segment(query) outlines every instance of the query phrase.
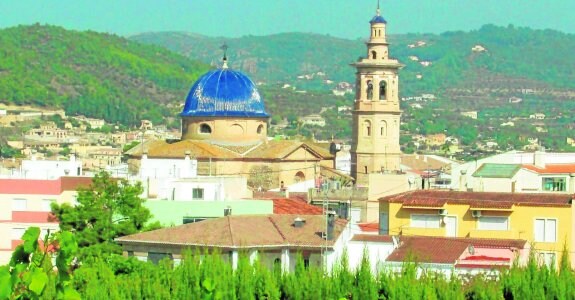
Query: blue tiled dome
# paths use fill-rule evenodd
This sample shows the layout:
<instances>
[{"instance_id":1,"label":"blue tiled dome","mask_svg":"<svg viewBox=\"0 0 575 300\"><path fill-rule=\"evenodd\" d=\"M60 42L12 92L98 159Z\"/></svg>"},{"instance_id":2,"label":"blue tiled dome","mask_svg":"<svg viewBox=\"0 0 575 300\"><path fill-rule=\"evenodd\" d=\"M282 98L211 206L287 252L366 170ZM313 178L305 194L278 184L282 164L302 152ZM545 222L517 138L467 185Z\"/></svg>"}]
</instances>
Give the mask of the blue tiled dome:
<instances>
[{"instance_id":1,"label":"blue tiled dome","mask_svg":"<svg viewBox=\"0 0 575 300\"><path fill-rule=\"evenodd\" d=\"M372 24L376 23L380 23L387 24L387 22L382 16L378 15L377 15L373 17L370 22Z\"/></svg>"},{"instance_id":2,"label":"blue tiled dome","mask_svg":"<svg viewBox=\"0 0 575 300\"><path fill-rule=\"evenodd\" d=\"M254 83L245 75L241 72L224 68L210 71L198 79L190 90L183 110L180 116L223 117L229 116L240 117L270 117L265 110L264 102Z\"/></svg>"}]
</instances>

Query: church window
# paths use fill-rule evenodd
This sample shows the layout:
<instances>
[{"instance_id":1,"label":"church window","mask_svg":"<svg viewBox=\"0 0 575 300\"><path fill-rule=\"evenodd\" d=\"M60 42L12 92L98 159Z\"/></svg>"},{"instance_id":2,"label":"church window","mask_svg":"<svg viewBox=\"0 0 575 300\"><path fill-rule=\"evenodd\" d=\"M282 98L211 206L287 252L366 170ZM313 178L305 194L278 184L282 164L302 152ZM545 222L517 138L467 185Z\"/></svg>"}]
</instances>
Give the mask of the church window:
<instances>
[{"instance_id":1,"label":"church window","mask_svg":"<svg viewBox=\"0 0 575 300\"><path fill-rule=\"evenodd\" d=\"M228 133L234 135L239 136L244 134L244 128L239 124L235 124L231 125Z\"/></svg>"},{"instance_id":2,"label":"church window","mask_svg":"<svg viewBox=\"0 0 575 300\"><path fill-rule=\"evenodd\" d=\"M377 57L376 53L377 55L376 51L371 51L372 59L376 59L376 55Z\"/></svg>"},{"instance_id":3,"label":"church window","mask_svg":"<svg viewBox=\"0 0 575 300\"><path fill-rule=\"evenodd\" d=\"M371 122L367 120L366 119L363 123L364 132L364 136L369 136L367 137L371 136Z\"/></svg>"},{"instance_id":4,"label":"church window","mask_svg":"<svg viewBox=\"0 0 575 300\"><path fill-rule=\"evenodd\" d=\"M257 134L261 134L263 131L263 125L260 124L257 128Z\"/></svg>"},{"instance_id":5,"label":"church window","mask_svg":"<svg viewBox=\"0 0 575 300\"><path fill-rule=\"evenodd\" d=\"M379 84L379 100L386 100L386 98L387 86L386 81L381 80Z\"/></svg>"},{"instance_id":6,"label":"church window","mask_svg":"<svg viewBox=\"0 0 575 300\"><path fill-rule=\"evenodd\" d=\"M387 123L384 121L383 120L380 124L380 136L384 137L387 136Z\"/></svg>"},{"instance_id":7,"label":"church window","mask_svg":"<svg viewBox=\"0 0 575 300\"><path fill-rule=\"evenodd\" d=\"M206 125L205 123L200 125L200 133L207 134L211 134L212 132L212 131L211 127L207 124Z\"/></svg>"},{"instance_id":8,"label":"church window","mask_svg":"<svg viewBox=\"0 0 575 300\"><path fill-rule=\"evenodd\" d=\"M373 98L373 84L371 80L368 80L367 83L367 98L368 100L372 100Z\"/></svg>"}]
</instances>

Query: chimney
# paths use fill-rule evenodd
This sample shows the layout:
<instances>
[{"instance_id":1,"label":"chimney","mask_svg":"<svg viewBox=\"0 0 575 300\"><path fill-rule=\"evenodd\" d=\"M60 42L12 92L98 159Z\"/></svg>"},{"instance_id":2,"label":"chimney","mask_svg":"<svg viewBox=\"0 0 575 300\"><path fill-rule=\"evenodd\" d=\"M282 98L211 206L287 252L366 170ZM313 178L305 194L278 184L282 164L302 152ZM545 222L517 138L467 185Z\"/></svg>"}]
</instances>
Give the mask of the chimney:
<instances>
[{"instance_id":1,"label":"chimney","mask_svg":"<svg viewBox=\"0 0 575 300\"><path fill-rule=\"evenodd\" d=\"M462 169L461 171L460 169L460 173L459 186L459 191L467 191L467 178L466 173L467 175L467 170Z\"/></svg>"},{"instance_id":2,"label":"chimney","mask_svg":"<svg viewBox=\"0 0 575 300\"><path fill-rule=\"evenodd\" d=\"M224 216L231 216L232 214L232 209L229 205L228 207L224 208Z\"/></svg>"},{"instance_id":3,"label":"chimney","mask_svg":"<svg viewBox=\"0 0 575 300\"><path fill-rule=\"evenodd\" d=\"M186 151L185 152L185 160L188 161L190 160L191 152L192 151L188 150Z\"/></svg>"},{"instance_id":4,"label":"chimney","mask_svg":"<svg viewBox=\"0 0 575 300\"><path fill-rule=\"evenodd\" d=\"M335 217L336 215L334 211L328 211L327 216L327 230L326 239L329 240L333 240L334 238Z\"/></svg>"},{"instance_id":5,"label":"chimney","mask_svg":"<svg viewBox=\"0 0 575 300\"><path fill-rule=\"evenodd\" d=\"M543 148L542 147L541 151L535 151L534 154L534 165L539 168L545 168L545 149Z\"/></svg>"},{"instance_id":6,"label":"chimney","mask_svg":"<svg viewBox=\"0 0 575 300\"><path fill-rule=\"evenodd\" d=\"M304 226L305 222L305 220L299 217L296 217L294 220L293 226L296 228L300 228Z\"/></svg>"}]
</instances>

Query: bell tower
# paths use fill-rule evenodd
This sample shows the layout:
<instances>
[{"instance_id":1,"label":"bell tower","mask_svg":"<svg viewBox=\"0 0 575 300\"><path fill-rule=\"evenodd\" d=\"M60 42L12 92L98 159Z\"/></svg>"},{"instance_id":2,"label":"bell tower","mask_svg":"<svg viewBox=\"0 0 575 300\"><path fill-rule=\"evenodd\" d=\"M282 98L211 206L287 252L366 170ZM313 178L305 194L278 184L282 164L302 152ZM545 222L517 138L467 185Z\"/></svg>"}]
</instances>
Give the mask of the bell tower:
<instances>
[{"instance_id":1,"label":"bell tower","mask_svg":"<svg viewBox=\"0 0 575 300\"><path fill-rule=\"evenodd\" d=\"M351 152L352 168L351 174L356 180L356 184L363 185L368 183L369 174L374 173L391 172L400 170L400 159L401 153L399 141L400 123L401 112L399 102L399 83L398 70L404 66L396 60L389 57L388 44L386 38L386 20L381 16L378 2L376 14L370 21L370 39L366 42L367 48L367 56L352 64L356 69L356 91L353 115L353 138Z\"/></svg>"}]
</instances>

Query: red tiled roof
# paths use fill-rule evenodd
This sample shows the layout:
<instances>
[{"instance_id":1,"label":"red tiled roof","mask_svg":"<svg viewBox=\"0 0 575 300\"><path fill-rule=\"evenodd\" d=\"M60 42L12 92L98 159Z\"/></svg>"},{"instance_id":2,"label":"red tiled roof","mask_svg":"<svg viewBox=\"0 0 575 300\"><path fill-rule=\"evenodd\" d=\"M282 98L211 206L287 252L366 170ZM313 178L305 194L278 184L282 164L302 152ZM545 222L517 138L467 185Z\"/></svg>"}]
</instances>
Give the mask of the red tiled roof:
<instances>
[{"instance_id":1,"label":"red tiled roof","mask_svg":"<svg viewBox=\"0 0 575 300\"><path fill-rule=\"evenodd\" d=\"M383 235L363 234L355 234L351 240L352 241L367 242L388 243L393 243L393 237L388 235Z\"/></svg>"},{"instance_id":2,"label":"red tiled roof","mask_svg":"<svg viewBox=\"0 0 575 300\"><path fill-rule=\"evenodd\" d=\"M544 168L541 168L534 165L522 165L523 168L533 171L540 174L564 174L575 173L575 164L546 164Z\"/></svg>"},{"instance_id":3,"label":"red tiled roof","mask_svg":"<svg viewBox=\"0 0 575 300\"><path fill-rule=\"evenodd\" d=\"M476 255L478 256L469 256L462 259L460 260L468 261L466 260L483 261L498 261L509 262L510 260L510 258L500 257L493 257L481 255Z\"/></svg>"},{"instance_id":4,"label":"red tiled roof","mask_svg":"<svg viewBox=\"0 0 575 300\"><path fill-rule=\"evenodd\" d=\"M512 205L527 206L538 206L567 207L571 206L572 195L564 194L542 194L520 193L471 192L446 191L436 190L416 190L380 198L379 200L383 202L396 203L401 203L408 206L412 203L416 203L420 206L427 202L434 207L442 202L453 204L466 204L473 207L496 208L508 208Z\"/></svg>"},{"instance_id":5,"label":"red tiled roof","mask_svg":"<svg viewBox=\"0 0 575 300\"><path fill-rule=\"evenodd\" d=\"M461 238L433 237L421 236L400 236L400 246L396 249L388 256L387 261L403 262L408 260L412 260L416 262L428 263L455 264L457 259L465 252L470 244L475 247L498 248L516 248L521 249L526 246L527 241L523 240L493 239Z\"/></svg>"},{"instance_id":6,"label":"red tiled roof","mask_svg":"<svg viewBox=\"0 0 575 300\"><path fill-rule=\"evenodd\" d=\"M281 214L304 215L323 215L323 209L319 207L309 204L306 202L299 200L283 198L278 199L272 199L273 203L274 201L273 212L275 214Z\"/></svg>"},{"instance_id":7,"label":"red tiled roof","mask_svg":"<svg viewBox=\"0 0 575 300\"><path fill-rule=\"evenodd\" d=\"M342 219L336 221L333 240L327 241L322 237L322 232L326 231L325 217L320 215L312 215L304 216L305 224L300 228L293 227L294 219L302 216L296 215L269 215L259 216L240 215L236 216L230 216L151 231L117 238L116 241L121 244L155 245L154 244L170 245L182 247L190 246L228 248L273 248L284 247L309 248L332 247L348 222Z\"/></svg>"},{"instance_id":8,"label":"red tiled roof","mask_svg":"<svg viewBox=\"0 0 575 300\"><path fill-rule=\"evenodd\" d=\"M463 268L482 269L494 269L509 268L509 265L507 264L481 264L479 263L461 264L457 263L459 264L455 264L455 268Z\"/></svg>"},{"instance_id":9,"label":"red tiled roof","mask_svg":"<svg viewBox=\"0 0 575 300\"><path fill-rule=\"evenodd\" d=\"M361 231L364 232L379 232L379 223L375 222L376 223L359 223L357 224Z\"/></svg>"}]
</instances>

